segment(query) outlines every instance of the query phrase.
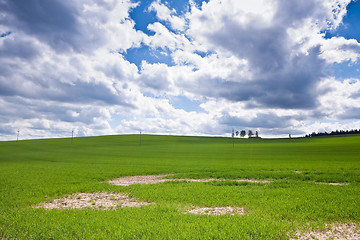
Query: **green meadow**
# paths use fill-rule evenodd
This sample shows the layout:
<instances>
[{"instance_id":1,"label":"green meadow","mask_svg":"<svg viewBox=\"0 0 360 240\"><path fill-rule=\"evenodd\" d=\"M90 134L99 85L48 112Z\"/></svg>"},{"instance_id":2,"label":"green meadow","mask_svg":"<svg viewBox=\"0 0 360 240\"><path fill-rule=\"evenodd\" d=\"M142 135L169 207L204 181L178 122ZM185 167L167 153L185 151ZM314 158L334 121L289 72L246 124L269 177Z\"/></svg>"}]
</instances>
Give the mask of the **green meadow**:
<instances>
[{"instance_id":1,"label":"green meadow","mask_svg":"<svg viewBox=\"0 0 360 240\"><path fill-rule=\"evenodd\" d=\"M227 138L164 136L142 135L141 143L138 135L116 136L89 137L69 139L52 139L0 142L0 239L268 239L288 239L298 230L305 232L311 229L323 229L326 223L360 223L360 136L287 139L235 139L233 147L233 139ZM141 201L148 201L156 204L134 208L119 208L115 210L69 209L55 209L31 208L40 203L79 192L117 192L124 193ZM196 182L177 181L146 185L117 186L109 184L108 180L124 176L174 173L176 178L211 178L228 179L224 181ZM216 216L184 214L185 210L198 206L227 206L244 207L246 215L226 215ZM231 179L247 179L270 180L270 183L252 183L231 181ZM319 183L347 183L343 185L318 184Z\"/></svg>"}]
</instances>

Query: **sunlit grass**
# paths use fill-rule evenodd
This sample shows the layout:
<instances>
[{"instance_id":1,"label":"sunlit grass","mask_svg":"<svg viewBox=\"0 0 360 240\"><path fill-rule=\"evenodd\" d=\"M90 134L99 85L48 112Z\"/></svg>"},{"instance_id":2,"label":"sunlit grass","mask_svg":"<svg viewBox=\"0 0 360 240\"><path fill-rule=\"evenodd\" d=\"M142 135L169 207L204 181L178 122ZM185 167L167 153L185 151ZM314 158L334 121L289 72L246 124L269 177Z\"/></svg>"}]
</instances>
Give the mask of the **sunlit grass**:
<instances>
[{"instance_id":1,"label":"sunlit grass","mask_svg":"<svg viewBox=\"0 0 360 240\"><path fill-rule=\"evenodd\" d=\"M155 136L143 135L141 146L137 134L126 136L115 136L76 138L72 145L70 139L55 139L12 142L0 142L0 238L47 239L91 238L116 239L194 239L202 238L265 239L277 239L288 238L288 234L299 228L323 227L323 223L348 222L359 222L360 218L360 137L347 137L267 140L263 139L236 139L234 149L231 139L221 138ZM45 201L65 196L77 192L123 192L142 201L155 202L155 205L109 211L97 210L54 210L34 209L30 207ZM134 185L127 187L110 185L107 181L117 177L133 175L164 174L173 173L178 178L211 178L228 179L228 181L194 182L175 181L148 185ZM182 213L193 206L239 206L245 209L246 214L237 216L200 216ZM230 181L233 179L250 179L271 180L271 183L251 183ZM321 184L316 182L333 182L348 183L348 185L336 186Z\"/></svg>"}]
</instances>

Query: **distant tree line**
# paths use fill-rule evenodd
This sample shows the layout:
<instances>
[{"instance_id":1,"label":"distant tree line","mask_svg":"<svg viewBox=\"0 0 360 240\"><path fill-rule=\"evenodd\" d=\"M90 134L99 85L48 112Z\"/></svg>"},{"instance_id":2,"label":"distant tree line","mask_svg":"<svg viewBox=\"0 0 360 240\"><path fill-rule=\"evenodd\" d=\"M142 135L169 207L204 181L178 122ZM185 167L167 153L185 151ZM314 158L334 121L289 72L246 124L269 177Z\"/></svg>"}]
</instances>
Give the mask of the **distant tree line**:
<instances>
[{"instance_id":1,"label":"distant tree line","mask_svg":"<svg viewBox=\"0 0 360 240\"><path fill-rule=\"evenodd\" d=\"M360 129L354 129L350 130L338 130L330 132L331 133L326 132L322 132L316 133L314 132L310 134L305 135L305 137L314 137L325 136L342 135L343 135L360 134Z\"/></svg>"},{"instance_id":2,"label":"distant tree line","mask_svg":"<svg viewBox=\"0 0 360 240\"><path fill-rule=\"evenodd\" d=\"M260 138L259 135L258 131L255 131L255 135L252 130L248 130L248 132L245 131L247 130L243 130L234 132L234 131L233 129L232 136L233 137L238 136L244 138L247 134L249 138Z\"/></svg>"}]
</instances>

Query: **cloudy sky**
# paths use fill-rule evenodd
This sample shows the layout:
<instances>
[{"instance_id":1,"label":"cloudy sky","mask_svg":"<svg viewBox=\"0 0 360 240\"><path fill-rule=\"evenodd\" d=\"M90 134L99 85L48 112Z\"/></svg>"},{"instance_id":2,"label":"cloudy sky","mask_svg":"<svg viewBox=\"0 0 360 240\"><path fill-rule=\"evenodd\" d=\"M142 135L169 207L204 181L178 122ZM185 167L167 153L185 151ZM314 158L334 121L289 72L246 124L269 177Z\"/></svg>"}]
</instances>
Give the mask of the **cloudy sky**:
<instances>
[{"instance_id":1,"label":"cloudy sky","mask_svg":"<svg viewBox=\"0 0 360 240\"><path fill-rule=\"evenodd\" d=\"M20 128L20 139L58 137L70 137L73 129L76 136L138 133L140 129L149 134L205 135L230 136L232 130L252 129L264 137L301 136L312 132L360 128L360 1L342 0L207 0L144 0L0 0L0 140L14 140Z\"/></svg>"}]
</instances>

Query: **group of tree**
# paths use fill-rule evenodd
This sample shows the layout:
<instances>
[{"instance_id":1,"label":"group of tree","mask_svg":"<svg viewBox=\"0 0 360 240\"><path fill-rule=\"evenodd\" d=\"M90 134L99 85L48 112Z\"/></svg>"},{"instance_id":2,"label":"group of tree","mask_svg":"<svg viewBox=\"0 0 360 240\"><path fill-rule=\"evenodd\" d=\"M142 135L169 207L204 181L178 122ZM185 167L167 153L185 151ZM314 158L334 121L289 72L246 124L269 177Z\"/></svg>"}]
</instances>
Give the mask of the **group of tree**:
<instances>
[{"instance_id":1,"label":"group of tree","mask_svg":"<svg viewBox=\"0 0 360 240\"><path fill-rule=\"evenodd\" d=\"M354 129L350 130L338 130L330 132L331 133L326 132L322 132L316 133L314 132L310 134L305 135L305 137L314 137L325 136L342 135L343 135L360 134L360 129Z\"/></svg>"},{"instance_id":2,"label":"group of tree","mask_svg":"<svg viewBox=\"0 0 360 240\"><path fill-rule=\"evenodd\" d=\"M258 131L255 131L255 135L252 130L248 130L248 132L245 131L247 130L243 130L234 132L234 131L233 129L232 136L233 137L238 136L244 138L247 134L249 138L260 138L259 135Z\"/></svg>"}]
</instances>

